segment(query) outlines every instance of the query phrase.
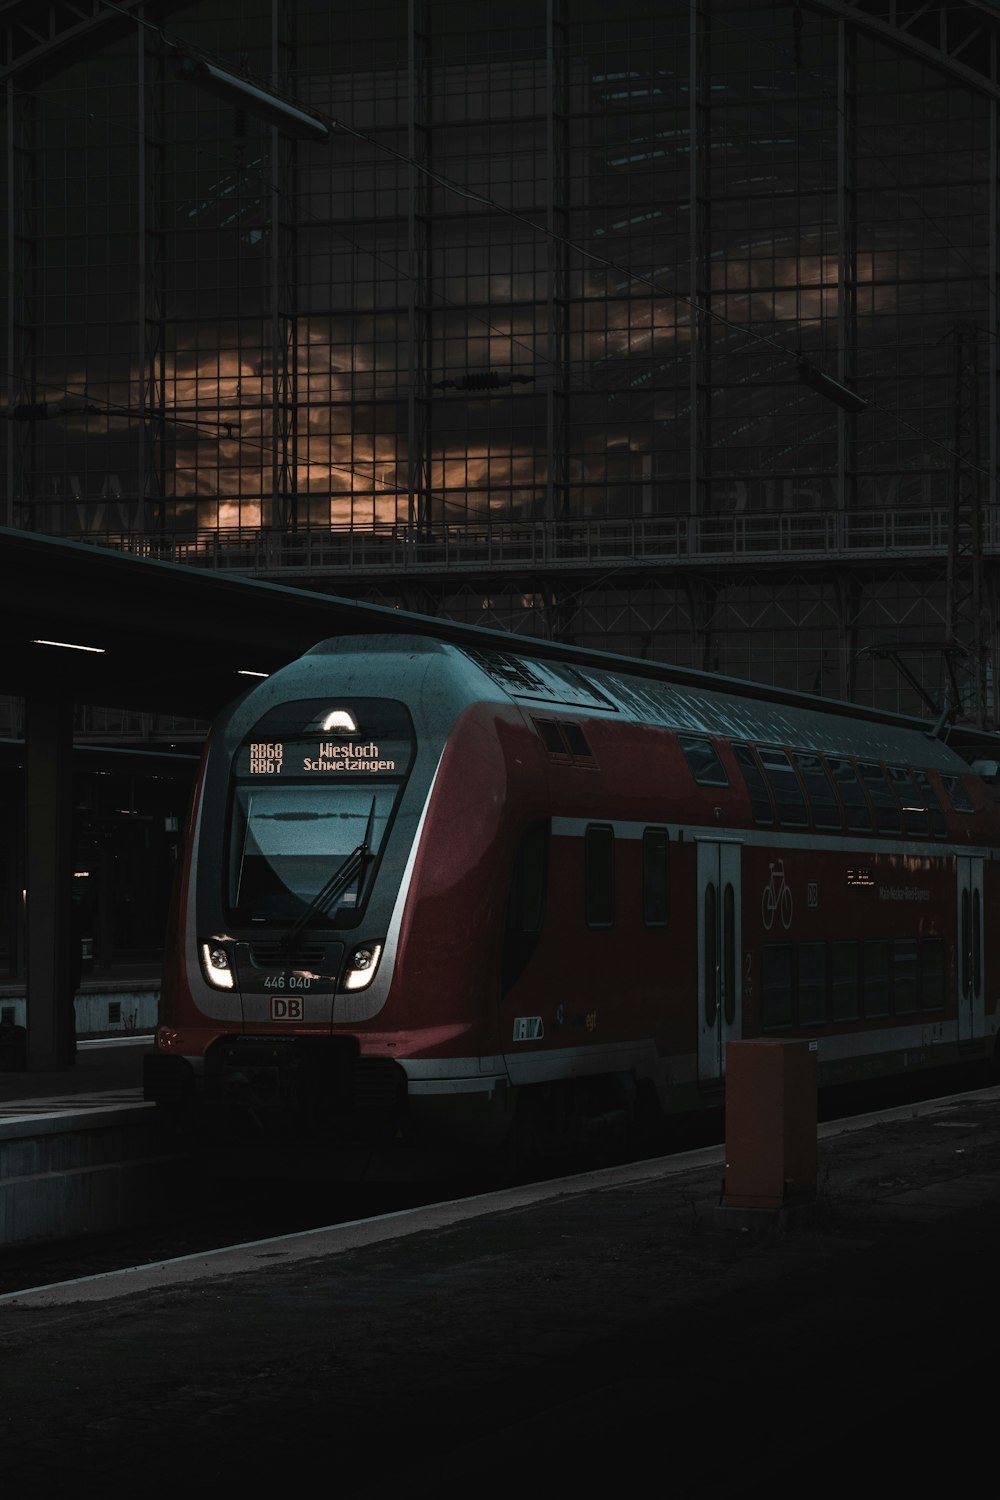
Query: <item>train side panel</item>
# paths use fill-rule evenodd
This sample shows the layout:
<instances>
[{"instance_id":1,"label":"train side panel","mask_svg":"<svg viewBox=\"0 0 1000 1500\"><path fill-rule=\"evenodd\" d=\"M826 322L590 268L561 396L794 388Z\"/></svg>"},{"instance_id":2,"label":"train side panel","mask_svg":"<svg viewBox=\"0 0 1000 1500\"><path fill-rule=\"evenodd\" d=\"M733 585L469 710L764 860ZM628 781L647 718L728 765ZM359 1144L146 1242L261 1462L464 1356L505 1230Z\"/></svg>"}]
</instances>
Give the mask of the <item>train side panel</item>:
<instances>
[{"instance_id":1,"label":"train side panel","mask_svg":"<svg viewBox=\"0 0 1000 1500\"><path fill-rule=\"evenodd\" d=\"M207 750L165 976L162 1021L147 1072L147 1098L211 1103L218 1120L332 1149L357 1137L497 1146L528 1122L536 1135L577 1140L656 1108L667 1113L722 1102L728 1043L743 1037L807 1037L817 1045L820 1082L835 1082L995 1054L1000 980L996 927L1000 822L993 793L955 753L915 725L797 700L775 707L711 680L679 690L648 682L401 639L393 642L327 643L237 706Z\"/></svg>"}]
</instances>

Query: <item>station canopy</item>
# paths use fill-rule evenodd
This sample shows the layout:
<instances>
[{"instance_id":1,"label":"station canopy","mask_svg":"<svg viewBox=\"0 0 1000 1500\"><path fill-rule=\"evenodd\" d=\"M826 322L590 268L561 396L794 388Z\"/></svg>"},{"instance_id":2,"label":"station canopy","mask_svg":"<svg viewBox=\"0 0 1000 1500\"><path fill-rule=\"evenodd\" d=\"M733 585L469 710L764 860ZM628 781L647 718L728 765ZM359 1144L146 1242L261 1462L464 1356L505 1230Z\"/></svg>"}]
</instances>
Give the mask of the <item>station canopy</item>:
<instances>
[{"instance_id":1,"label":"station canopy","mask_svg":"<svg viewBox=\"0 0 1000 1500\"><path fill-rule=\"evenodd\" d=\"M240 577L235 578L8 528L0 528L0 628L4 645L0 658L0 693L32 699L66 699L87 704L208 717L252 684L254 677L269 674L324 639L341 634L394 632L482 635L472 629L393 609Z\"/></svg>"}]
</instances>

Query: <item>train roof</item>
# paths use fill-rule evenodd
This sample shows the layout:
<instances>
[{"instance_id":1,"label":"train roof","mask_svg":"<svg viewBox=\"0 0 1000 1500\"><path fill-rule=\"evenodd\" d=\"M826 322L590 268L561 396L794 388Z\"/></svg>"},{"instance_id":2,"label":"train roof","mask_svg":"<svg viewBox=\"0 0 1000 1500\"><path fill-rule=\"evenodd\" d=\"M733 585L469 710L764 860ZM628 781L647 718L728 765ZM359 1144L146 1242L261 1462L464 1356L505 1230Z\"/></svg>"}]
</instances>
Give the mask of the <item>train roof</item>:
<instances>
[{"instance_id":1,"label":"train roof","mask_svg":"<svg viewBox=\"0 0 1000 1500\"><path fill-rule=\"evenodd\" d=\"M341 636L318 644L307 656L363 652L367 656L442 654L469 661L505 696L540 709L576 710L613 715L677 730L774 745L911 764L955 772L974 755L1000 757L1000 738L972 731L967 755L949 737L936 734L930 720L885 713L858 705L711 673L484 631L472 640L438 640L421 634Z\"/></svg>"}]
</instances>

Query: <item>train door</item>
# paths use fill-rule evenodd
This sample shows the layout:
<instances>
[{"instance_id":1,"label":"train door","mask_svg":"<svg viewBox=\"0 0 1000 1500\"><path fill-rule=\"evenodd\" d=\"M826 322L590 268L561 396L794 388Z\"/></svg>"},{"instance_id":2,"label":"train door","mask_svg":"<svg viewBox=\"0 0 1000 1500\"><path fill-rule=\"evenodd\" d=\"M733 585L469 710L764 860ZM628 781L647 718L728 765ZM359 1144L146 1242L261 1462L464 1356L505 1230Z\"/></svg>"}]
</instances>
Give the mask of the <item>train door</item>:
<instances>
[{"instance_id":1,"label":"train door","mask_svg":"<svg viewBox=\"0 0 1000 1500\"><path fill-rule=\"evenodd\" d=\"M984 996L983 973L984 934L983 911L983 858L959 856L957 860L958 912L957 976L958 986L958 1038L961 1043L984 1034Z\"/></svg>"},{"instance_id":2,"label":"train door","mask_svg":"<svg viewBox=\"0 0 1000 1500\"><path fill-rule=\"evenodd\" d=\"M700 1082L724 1078L727 1040L739 1038L741 1029L741 971L740 888L741 844L700 840L697 845L698 958L698 1073Z\"/></svg>"}]
</instances>

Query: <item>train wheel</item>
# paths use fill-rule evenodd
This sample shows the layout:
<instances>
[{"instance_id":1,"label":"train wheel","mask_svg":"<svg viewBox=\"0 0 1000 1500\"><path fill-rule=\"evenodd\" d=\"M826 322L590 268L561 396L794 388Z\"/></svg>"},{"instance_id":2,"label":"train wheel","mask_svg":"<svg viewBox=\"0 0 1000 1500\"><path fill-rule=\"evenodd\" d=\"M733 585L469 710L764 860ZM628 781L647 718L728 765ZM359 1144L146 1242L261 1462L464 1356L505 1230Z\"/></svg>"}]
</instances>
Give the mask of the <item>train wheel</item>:
<instances>
[{"instance_id":1,"label":"train wheel","mask_svg":"<svg viewBox=\"0 0 1000 1500\"><path fill-rule=\"evenodd\" d=\"M581 1139L588 1165L593 1166L613 1165L627 1156L629 1151L632 1121L627 1092L618 1077L605 1076L586 1081L581 1087L579 1097Z\"/></svg>"},{"instance_id":2,"label":"train wheel","mask_svg":"<svg viewBox=\"0 0 1000 1500\"><path fill-rule=\"evenodd\" d=\"M987 1073L991 1085L1000 1084L1000 1036L998 1036L994 1044L992 1055L987 1064Z\"/></svg>"},{"instance_id":3,"label":"train wheel","mask_svg":"<svg viewBox=\"0 0 1000 1500\"><path fill-rule=\"evenodd\" d=\"M502 1186L530 1179L541 1174L540 1125L538 1105L530 1090L521 1089L518 1094L513 1121L502 1143L491 1151L492 1172Z\"/></svg>"},{"instance_id":4,"label":"train wheel","mask_svg":"<svg viewBox=\"0 0 1000 1500\"><path fill-rule=\"evenodd\" d=\"M666 1134L666 1121L655 1085L650 1078L637 1081L629 1132L636 1151L654 1150L664 1145Z\"/></svg>"}]
</instances>

